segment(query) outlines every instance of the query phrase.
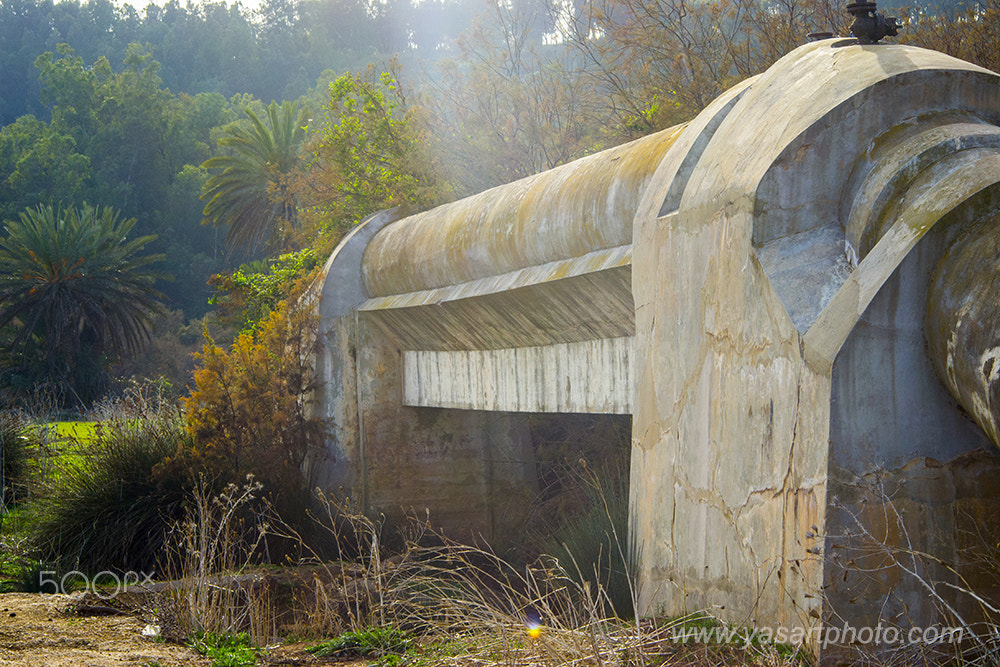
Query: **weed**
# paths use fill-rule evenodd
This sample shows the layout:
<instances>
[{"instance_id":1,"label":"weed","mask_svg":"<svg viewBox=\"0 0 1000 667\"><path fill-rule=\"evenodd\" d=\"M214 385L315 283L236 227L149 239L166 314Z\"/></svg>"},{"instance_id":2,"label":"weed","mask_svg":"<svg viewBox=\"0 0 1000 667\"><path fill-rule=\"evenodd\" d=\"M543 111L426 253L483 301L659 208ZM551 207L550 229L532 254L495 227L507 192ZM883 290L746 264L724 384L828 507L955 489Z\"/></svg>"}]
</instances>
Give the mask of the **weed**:
<instances>
[{"instance_id":1,"label":"weed","mask_svg":"<svg viewBox=\"0 0 1000 667\"><path fill-rule=\"evenodd\" d=\"M317 657L382 657L391 654L401 654L407 652L412 646L413 642L406 634L396 629L391 624L384 627L373 627L350 631L336 638L305 649Z\"/></svg>"},{"instance_id":2,"label":"weed","mask_svg":"<svg viewBox=\"0 0 1000 667\"><path fill-rule=\"evenodd\" d=\"M260 652L256 647L252 646L249 635L245 633L231 634L222 634L211 632L199 632L192 635L189 645L199 653L211 659L211 667L249 667L257 664Z\"/></svg>"},{"instance_id":3,"label":"weed","mask_svg":"<svg viewBox=\"0 0 1000 667\"><path fill-rule=\"evenodd\" d=\"M259 547L264 543L265 527L256 520L248 527L242 517L243 510L248 510L262 486L249 475L243 487L231 483L217 497L210 497L207 482L202 478L191 496L191 507L185 520L175 524L172 533L172 558L168 560L168 567L179 562L179 570L172 573L180 582L177 588L168 593L174 600L166 600L168 609L185 609L184 617L175 620L188 627L174 630L181 633L190 630L215 636L227 636L246 629L254 640L266 641L273 629L269 592L256 577L247 573Z\"/></svg>"}]
</instances>

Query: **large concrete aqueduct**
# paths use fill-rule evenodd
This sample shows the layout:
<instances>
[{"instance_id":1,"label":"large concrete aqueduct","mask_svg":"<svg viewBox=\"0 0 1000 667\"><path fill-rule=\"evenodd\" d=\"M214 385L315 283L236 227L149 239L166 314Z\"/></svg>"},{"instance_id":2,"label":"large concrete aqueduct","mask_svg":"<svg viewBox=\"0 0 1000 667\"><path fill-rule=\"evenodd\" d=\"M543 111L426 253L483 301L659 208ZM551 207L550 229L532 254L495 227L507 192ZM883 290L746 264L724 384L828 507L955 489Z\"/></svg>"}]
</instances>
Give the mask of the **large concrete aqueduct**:
<instances>
[{"instance_id":1,"label":"large concrete aqueduct","mask_svg":"<svg viewBox=\"0 0 1000 667\"><path fill-rule=\"evenodd\" d=\"M943 622L942 601L975 618L959 591L945 585L937 601L893 559L893 546L932 555L927 564L913 560L925 583L953 578L954 568L981 592L997 593L964 555L984 533L996 545L1000 510L1000 299L1000 76L937 52L899 45L861 45L852 39L828 39L799 47L765 72L722 95L691 122L405 219L384 211L355 228L329 259L322 285L319 410L333 423L325 485L345 489L369 511L398 515L401 507L429 508L432 521L455 534L499 535L517 528L517 509L535 473L524 437L525 412L632 414L630 534L642 613L676 615L705 608L736 622L814 628L821 622L924 624Z\"/></svg>"}]
</instances>

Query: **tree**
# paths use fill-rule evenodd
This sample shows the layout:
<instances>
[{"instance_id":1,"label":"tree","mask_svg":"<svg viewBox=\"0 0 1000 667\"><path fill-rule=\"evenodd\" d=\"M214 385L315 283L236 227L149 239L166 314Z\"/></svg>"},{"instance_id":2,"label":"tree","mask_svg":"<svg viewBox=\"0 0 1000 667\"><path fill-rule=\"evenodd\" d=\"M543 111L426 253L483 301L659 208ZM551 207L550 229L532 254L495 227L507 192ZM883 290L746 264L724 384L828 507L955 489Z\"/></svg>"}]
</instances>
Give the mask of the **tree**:
<instances>
[{"instance_id":1,"label":"tree","mask_svg":"<svg viewBox=\"0 0 1000 667\"><path fill-rule=\"evenodd\" d=\"M150 266L161 258L140 253L152 237L127 238L136 221L132 219L122 220L113 208L99 209L85 204L79 208L55 209L46 205L24 211L16 222L5 222L7 237L0 240L0 329L5 335L2 363L5 367L5 379L12 382L32 380L46 382L55 390L74 397L79 404L87 405L98 393L103 369L111 358L138 351L149 336L151 322L162 312L158 294L152 286L158 276Z\"/></svg>"},{"instance_id":2,"label":"tree","mask_svg":"<svg viewBox=\"0 0 1000 667\"><path fill-rule=\"evenodd\" d=\"M388 72L370 66L361 74L346 73L329 83L322 128L314 134L308 146L310 160L307 171L303 171L294 184L302 205L302 234L317 250L326 251L324 244L337 239L342 232L375 211L398 206L421 208L438 203L447 197L448 186L437 178L435 169L422 149L427 142L418 129L420 125L415 108L409 104L390 63Z\"/></svg>"},{"instance_id":3,"label":"tree","mask_svg":"<svg viewBox=\"0 0 1000 667\"><path fill-rule=\"evenodd\" d=\"M204 287L208 276L227 267L222 253L215 253L217 231L201 225L204 203L200 198L207 174L196 167L213 155L215 129L238 118L222 94L175 95L163 88L158 65L147 48L131 45L117 73L104 57L89 66L64 43L55 55L49 51L36 58L43 101L53 116L50 125L28 117L0 131L0 219L15 219L26 207L84 202L117 208L123 216L139 219L133 234L158 236L149 249L166 253L171 271L180 277L175 283L158 285L189 318L204 315L211 292Z\"/></svg>"},{"instance_id":4,"label":"tree","mask_svg":"<svg viewBox=\"0 0 1000 667\"><path fill-rule=\"evenodd\" d=\"M194 372L195 388L185 402L185 415L193 441L191 446L182 449L163 466L163 472L179 469L199 470L219 481L238 481L251 472L264 483L281 516L294 516L305 507L312 480L303 477L303 468L311 457L322 456L325 421L311 414L309 406L316 379L311 363L317 334L317 315L311 307L297 298L309 281L301 280L288 300L260 322L254 330L240 333L228 352L210 339L199 356L201 366Z\"/></svg>"},{"instance_id":5,"label":"tree","mask_svg":"<svg viewBox=\"0 0 1000 667\"><path fill-rule=\"evenodd\" d=\"M827 0L710 0L702 3L685 0L587 0L566 13L565 40L583 55L589 76L600 86L623 136L631 138L690 119L726 89L748 77L761 72L804 41L806 33L827 29L844 35L849 18L838 3Z\"/></svg>"},{"instance_id":6,"label":"tree","mask_svg":"<svg viewBox=\"0 0 1000 667\"><path fill-rule=\"evenodd\" d=\"M911 11L905 30L901 33L901 41L940 51L996 71L1000 70L1000 54L996 48L1000 35L1000 0L984 0L979 2L947 8L938 12Z\"/></svg>"},{"instance_id":7,"label":"tree","mask_svg":"<svg viewBox=\"0 0 1000 667\"><path fill-rule=\"evenodd\" d=\"M245 111L251 125L233 125L219 141L219 146L232 149L233 153L210 158L201 166L214 172L205 183L202 196L207 202L203 213L206 222L219 225L228 225L227 244L251 250L282 245L283 237L296 223L296 205L288 182L301 162L301 148L305 135L304 122L296 104L286 102L279 106L273 102L267 109L267 125L249 107Z\"/></svg>"},{"instance_id":8,"label":"tree","mask_svg":"<svg viewBox=\"0 0 1000 667\"><path fill-rule=\"evenodd\" d=\"M241 332L254 330L289 297L297 281L315 269L319 262L315 253L309 247L297 252L283 254L276 258L243 265L231 274L218 274L211 277L208 283L217 291L211 300L221 321L234 327Z\"/></svg>"},{"instance_id":9,"label":"tree","mask_svg":"<svg viewBox=\"0 0 1000 667\"><path fill-rule=\"evenodd\" d=\"M86 198L92 179L90 158L77 152L76 143L72 137L58 132L32 116L23 116L15 122L0 130L0 219L13 218L26 208L62 199L74 201Z\"/></svg>"},{"instance_id":10,"label":"tree","mask_svg":"<svg viewBox=\"0 0 1000 667\"><path fill-rule=\"evenodd\" d=\"M603 99L593 88L591 80L579 74L583 66L574 50L561 42L565 39L541 3L489 1L489 12L458 40L462 58L454 62L441 63L440 92L427 98L427 104L434 108L437 125L433 134L445 168L454 167L448 177L465 192L475 192L552 168L600 147Z\"/></svg>"}]
</instances>

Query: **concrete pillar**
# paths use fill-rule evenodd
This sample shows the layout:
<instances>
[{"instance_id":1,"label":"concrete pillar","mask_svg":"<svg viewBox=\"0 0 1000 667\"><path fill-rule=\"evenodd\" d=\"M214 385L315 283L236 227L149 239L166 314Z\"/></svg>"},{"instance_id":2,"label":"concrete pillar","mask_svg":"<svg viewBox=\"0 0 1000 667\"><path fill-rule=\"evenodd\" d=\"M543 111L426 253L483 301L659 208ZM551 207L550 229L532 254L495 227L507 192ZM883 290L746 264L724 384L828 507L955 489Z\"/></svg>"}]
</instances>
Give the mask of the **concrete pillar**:
<instances>
[{"instance_id":1,"label":"concrete pillar","mask_svg":"<svg viewBox=\"0 0 1000 667\"><path fill-rule=\"evenodd\" d=\"M929 275L948 246L967 202L980 202L1000 174L1000 88L997 75L937 53L903 46L860 46L851 40L836 39L800 47L759 77L728 92L694 119L663 160L637 212L633 236L633 292L636 308L636 386L632 475L632 534L639 561L640 599L646 613L676 615L705 608L728 621L812 631L822 623L929 623L937 619L918 580L897 567L887 567L858 587L863 568L844 553L845 539L877 535L897 554L914 544L950 559L960 534L958 514L967 507L982 516L996 506L996 488L988 483L1000 466L934 375L922 337ZM994 344L969 340L973 386L984 404L982 355ZM958 322L967 311L952 307L953 314L937 315L945 348L963 334ZM892 507L887 497L898 498L907 518L888 527L875 515ZM895 496L870 496L883 481Z\"/></svg>"}]
</instances>

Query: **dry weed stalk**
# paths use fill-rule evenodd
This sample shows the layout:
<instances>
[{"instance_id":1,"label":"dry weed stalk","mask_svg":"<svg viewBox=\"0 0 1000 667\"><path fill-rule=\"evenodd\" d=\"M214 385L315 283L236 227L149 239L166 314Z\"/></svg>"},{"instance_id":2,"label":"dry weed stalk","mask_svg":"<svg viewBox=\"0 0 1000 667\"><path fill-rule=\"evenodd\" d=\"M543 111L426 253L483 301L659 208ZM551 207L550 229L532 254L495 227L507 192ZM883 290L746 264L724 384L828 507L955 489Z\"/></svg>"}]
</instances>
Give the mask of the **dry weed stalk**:
<instances>
[{"instance_id":1,"label":"dry weed stalk","mask_svg":"<svg viewBox=\"0 0 1000 667\"><path fill-rule=\"evenodd\" d=\"M878 479L864 489L882 510L882 532L877 535L857 511L835 498L831 504L848 516L854 532L843 536L845 543L833 546L855 554L844 567L854 572L875 577L893 569L905 575L922 589L951 627L961 629L961 643L953 645L901 645L887 652L873 653L870 657L878 662L953 659L965 667L998 666L1000 661L1000 606L981 595L954 564L916 548L902 514L885 488L882 480ZM1000 572L1000 545L984 542L985 552L978 555L993 572ZM967 609L975 608L982 621L971 621L958 608L958 601L963 596L972 601L972 605L962 605ZM934 576L934 567L953 577L955 583ZM899 545L889 538L892 532L899 533ZM890 620L879 618L880 622L891 624ZM950 602L948 592L957 597ZM862 505L867 504L869 498L864 498Z\"/></svg>"},{"instance_id":2,"label":"dry weed stalk","mask_svg":"<svg viewBox=\"0 0 1000 667\"><path fill-rule=\"evenodd\" d=\"M314 518L337 545L339 563L325 562L313 551L313 558L327 577L316 577L311 627L324 632L391 626L420 636L464 645L458 662L503 662L508 664L613 665L645 663L645 646L669 638L670 626L657 628L648 623L628 623L605 613L613 607L603 586L594 587L581 576L573 577L557 559L546 556L521 572L486 546L457 543L432 530L428 518L411 517L405 551L390 558L383 558L379 524L353 507L349 501L338 501L318 491L320 511ZM291 527L281 524L281 535L307 544ZM356 567L343 563L346 556L357 556ZM435 662L446 665L451 659L440 655Z\"/></svg>"},{"instance_id":3,"label":"dry weed stalk","mask_svg":"<svg viewBox=\"0 0 1000 667\"><path fill-rule=\"evenodd\" d=\"M248 569L263 545L268 528L257 513L252 513L253 526L246 527L243 511L250 508L262 486L249 475L244 485L229 484L218 496L211 497L206 480L200 479L192 495L193 506L186 520L174 526L172 533L173 558L166 568L175 582L167 592L186 612L182 621L187 624L186 632L211 632L227 635L246 630L257 643L266 642L275 632L275 620L268 587L261 577L249 573Z\"/></svg>"}]
</instances>

